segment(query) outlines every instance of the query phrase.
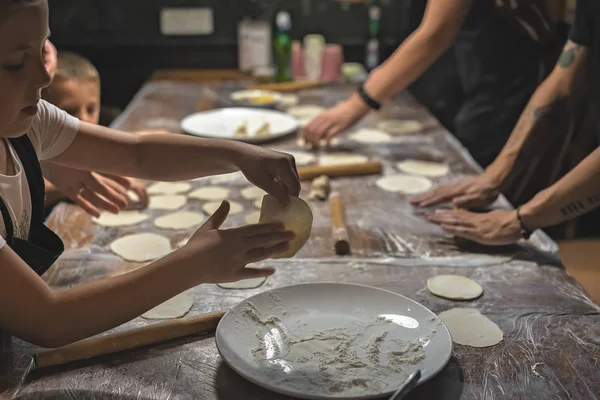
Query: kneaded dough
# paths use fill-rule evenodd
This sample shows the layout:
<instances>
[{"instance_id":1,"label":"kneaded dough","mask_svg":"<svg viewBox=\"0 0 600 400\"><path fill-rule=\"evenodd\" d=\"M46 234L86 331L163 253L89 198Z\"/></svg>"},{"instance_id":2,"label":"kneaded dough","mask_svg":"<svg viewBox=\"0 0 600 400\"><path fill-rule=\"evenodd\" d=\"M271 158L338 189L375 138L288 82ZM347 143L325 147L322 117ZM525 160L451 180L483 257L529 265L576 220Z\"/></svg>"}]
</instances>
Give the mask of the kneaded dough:
<instances>
[{"instance_id":1,"label":"kneaded dough","mask_svg":"<svg viewBox=\"0 0 600 400\"><path fill-rule=\"evenodd\" d=\"M413 120L386 120L378 123L378 128L387 132L393 135L408 135L417 133L423 130L423 126L420 122Z\"/></svg>"},{"instance_id":2,"label":"kneaded dough","mask_svg":"<svg viewBox=\"0 0 600 400\"><path fill-rule=\"evenodd\" d=\"M216 201L214 202L209 202L204 204L203 207L203 211L209 215L211 215L220 207L221 203L222 202ZM243 211L243 207L242 205L238 203L233 201L229 201L230 205L230 208L229 215L234 215L239 214Z\"/></svg>"},{"instance_id":3,"label":"kneaded dough","mask_svg":"<svg viewBox=\"0 0 600 400\"><path fill-rule=\"evenodd\" d=\"M453 342L462 345L474 347L487 347L495 345L499 343L503 340L503 333L495 323L480 313L477 309L471 308L454 308L443 312L438 315L450 332Z\"/></svg>"},{"instance_id":4,"label":"kneaded dough","mask_svg":"<svg viewBox=\"0 0 600 400\"><path fill-rule=\"evenodd\" d=\"M447 164L435 162L428 161L414 160L406 160L397 164L397 168L403 172L414 175L418 175L430 177L439 177L447 175L449 172L449 167Z\"/></svg>"},{"instance_id":5,"label":"kneaded dough","mask_svg":"<svg viewBox=\"0 0 600 400\"><path fill-rule=\"evenodd\" d=\"M285 150L284 152L293 156L294 157L296 166L304 166L312 163L316 161L316 157L312 154L307 152Z\"/></svg>"},{"instance_id":6,"label":"kneaded dough","mask_svg":"<svg viewBox=\"0 0 600 400\"><path fill-rule=\"evenodd\" d=\"M146 319L171 319L180 318L186 315L190 310L194 304L194 300L192 296L186 293L181 293L168 300L143 314L141 316Z\"/></svg>"},{"instance_id":7,"label":"kneaded dough","mask_svg":"<svg viewBox=\"0 0 600 400\"><path fill-rule=\"evenodd\" d=\"M297 106L293 106L287 109L287 113L292 116L300 120L311 120L323 111L325 110L323 107L315 105L299 105Z\"/></svg>"},{"instance_id":8,"label":"kneaded dough","mask_svg":"<svg viewBox=\"0 0 600 400\"><path fill-rule=\"evenodd\" d=\"M367 162L369 159L368 157L360 154L346 153L334 153L330 154L324 154L319 157L319 164L323 166L336 165L341 165Z\"/></svg>"},{"instance_id":9,"label":"kneaded dough","mask_svg":"<svg viewBox=\"0 0 600 400\"><path fill-rule=\"evenodd\" d=\"M292 257L302 248L309 238L312 229L313 215L311 209L305 201L296 197L290 197L291 204L285 209L273 196L267 195L263 198L259 223L278 222L282 222L286 230L294 232L296 236L290 243L289 249L286 251L273 257L274 258L287 258Z\"/></svg>"},{"instance_id":10,"label":"kneaded dough","mask_svg":"<svg viewBox=\"0 0 600 400\"><path fill-rule=\"evenodd\" d=\"M150 196L149 199L148 209L161 210L176 210L182 208L187 202L186 196L182 195L157 195L153 196Z\"/></svg>"},{"instance_id":11,"label":"kneaded dough","mask_svg":"<svg viewBox=\"0 0 600 400\"><path fill-rule=\"evenodd\" d=\"M242 197L243 198L247 200L252 200L262 198L266 193L265 191L255 186L249 186L243 189L242 189L240 193Z\"/></svg>"},{"instance_id":12,"label":"kneaded dough","mask_svg":"<svg viewBox=\"0 0 600 400\"><path fill-rule=\"evenodd\" d=\"M230 189L216 186L209 186L205 187L202 187L191 192L188 197L201 200L214 201L219 201L224 200L228 198L230 193Z\"/></svg>"},{"instance_id":13,"label":"kneaded dough","mask_svg":"<svg viewBox=\"0 0 600 400\"><path fill-rule=\"evenodd\" d=\"M168 214L159 217L155 219L154 224L157 228L175 230L181 230L196 227L202 224L206 219L204 214L196 212L184 211Z\"/></svg>"},{"instance_id":14,"label":"kneaded dough","mask_svg":"<svg viewBox=\"0 0 600 400\"><path fill-rule=\"evenodd\" d=\"M388 134L384 132L378 130L368 129L360 129L348 135L348 138L356 142L363 144L373 144L388 143L392 141L392 137Z\"/></svg>"},{"instance_id":15,"label":"kneaded dough","mask_svg":"<svg viewBox=\"0 0 600 400\"><path fill-rule=\"evenodd\" d=\"M432 294L444 298L454 300L472 300L480 297L483 293L483 289L477 282L465 277L457 275L438 275L428 279L427 283L427 287Z\"/></svg>"},{"instance_id":16,"label":"kneaded dough","mask_svg":"<svg viewBox=\"0 0 600 400\"><path fill-rule=\"evenodd\" d=\"M160 235L152 233L137 233L131 235L125 236L117 239L110 244L110 250L125 260L135 262L141 262L152 261L165 256L171 252L172 248L169 239Z\"/></svg>"},{"instance_id":17,"label":"kneaded dough","mask_svg":"<svg viewBox=\"0 0 600 400\"><path fill-rule=\"evenodd\" d=\"M376 184L380 189L391 192L399 192L405 194L415 194L423 192L431 188L433 183L429 179L422 177L417 177L408 175L398 174L384 177L377 180Z\"/></svg>"},{"instance_id":18,"label":"kneaded dough","mask_svg":"<svg viewBox=\"0 0 600 400\"><path fill-rule=\"evenodd\" d=\"M229 283L221 283L217 284L220 288L227 289L254 289L259 287L263 285L266 281L268 277L264 277L260 278L245 279L240 281Z\"/></svg>"},{"instance_id":19,"label":"kneaded dough","mask_svg":"<svg viewBox=\"0 0 600 400\"><path fill-rule=\"evenodd\" d=\"M141 213L135 209L131 211L122 211L117 214L106 212L101 212L99 218L93 218L92 220L95 224L106 227L120 227L131 226L136 225L141 223L149 218L146 214Z\"/></svg>"},{"instance_id":20,"label":"kneaded dough","mask_svg":"<svg viewBox=\"0 0 600 400\"><path fill-rule=\"evenodd\" d=\"M246 224L250 225L259 223L260 215L260 211L254 211L244 216Z\"/></svg>"},{"instance_id":21,"label":"kneaded dough","mask_svg":"<svg viewBox=\"0 0 600 400\"><path fill-rule=\"evenodd\" d=\"M188 192L191 188L191 184L187 182L158 182L148 186L147 193L151 195L156 194L179 194Z\"/></svg>"}]
</instances>

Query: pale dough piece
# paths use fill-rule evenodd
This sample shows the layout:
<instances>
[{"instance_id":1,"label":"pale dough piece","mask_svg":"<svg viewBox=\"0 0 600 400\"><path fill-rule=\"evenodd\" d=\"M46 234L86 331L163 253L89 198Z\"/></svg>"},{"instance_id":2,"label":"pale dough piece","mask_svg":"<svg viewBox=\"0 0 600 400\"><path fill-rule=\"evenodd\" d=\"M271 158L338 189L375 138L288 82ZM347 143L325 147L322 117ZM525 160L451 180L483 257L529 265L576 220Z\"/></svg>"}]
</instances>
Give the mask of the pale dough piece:
<instances>
[{"instance_id":1,"label":"pale dough piece","mask_svg":"<svg viewBox=\"0 0 600 400\"><path fill-rule=\"evenodd\" d=\"M263 199L261 197L260 199L256 199L254 203L253 203L256 208L260 209L262 207L262 203Z\"/></svg>"},{"instance_id":2,"label":"pale dough piece","mask_svg":"<svg viewBox=\"0 0 600 400\"><path fill-rule=\"evenodd\" d=\"M315 105L299 105L288 108L287 113L299 120L311 120L323 111L325 110L323 107Z\"/></svg>"},{"instance_id":3,"label":"pale dough piece","mask_svg":"<svg viewBox=\"0 0 600 400\"><path fill-rule=\"evenodd\" d=\"M354 132L347 137L356 142L363 144L375 144L388 143L392 141L392 139L390 135L384 132L376 130L370 129L361 129L355 132Z\"/></svg>"},{"instance_id":4,"label":"pale dough piece","mask_svg":"<svg viewBox=\"0 0 600 400\"><path fill-rule=\"evenodd\" d=\"M282 152L284 152L293 156L294 157L296 166L304 166L312 163L316 161L316 156L312 154L307 152L295 151L290 151L286 150Z\"/></svg>"},{"instance_id":5,"label":"pale dough piece","mask_svg":"<svg viewBox=\"0 0 600 400\"><path fill-rule=\"evenodd\" d=\"M282 222L285 229L294 232L296 236L290 243L289 249L286 251L273 257L274 258L287 258L292 257L302 248L309 238L312 229L313 215L311 210L307 203L301 199L296 197L290 197L291 203L286 209L273 197L267 194L263 199L260 215L259 223L278 222Z\"/></svg>"},{"instance_id":6,"label":"pale dough piece","mask_svg":"<svg viewBox=\"0 0 600 400\"><path fill-rule=\"evenodd\" d=\"M398 169L405 173L430 177L439 177L447 175L449 172L449 167L447 164L435 162L428 161L414 160L406 160L397 164Z\"/></svg>"},{"instance_id":7,"label":"pale dough piece","mask_svg":"<svg viewBox=\"0 0 600 400\"><path fill-rule=\"evenodd\" d=\"M382 121L378 124L378 128L382 130L386 131L393 135L408 135L417 133L423 130L423 126L420 122L413 120L385 120L387 121Z\"/></svg>"},{"instance_id":8,"label":"pale dough piece","mask_svg":"<svg viewBox=\"0 0 600 400\"><path fill-rule=\"evenodd\" d=\"M222 202L216 201L214 202L209 202L204 204L203 207L203 211L207 213L208 215L212 215L220 206ZM230 208L229 215L234 215L239 214L243 211L243 207L242 205L238 203L233 201L229 201L230 205Z\"/></svg>"},{"instance_id":9,"label":"pale dough piece","mask_svg":"<svg viewBox=\"0 0 600 400\"><path fill-rule=\"evenodd\" d=\"M141 199L139 197L134 191L130 190L128 192L127 190L127 195L130 201L134 203L139 203Z\"/></svg>"},{"instance_id":10,"label":"pale dough piece","mask_svg":"<svg viewBox=\"0 0 600 400\"><path fill-rule=\"evenodd\" d=\"M131 211L122 211L117 214L113 214L108 212L101 212L99 218L93 218L92 220L95 224L106 227L120 227L137 225L141 223L149 218L146 214L141 213L135 209Z\"/></svg>"},{"instance_id":11,"label":"pale dough piece","mask_svg":"<svg viewBox=\"0 0 600 400\"><path fill-rule=\"evenodd\" d=\"M176 210L182 208L187 202L186 196L182 195L158 195L154 196L150 196L149 200L148 209L161 210Z\"/></svg>"},{"instance_id":12,"label":"pale dough piece","mask_svg":"<svg viewBox=\"0 0 600 400\"><path fill-rule=\"evenodd\" d=\"M438 275L428 279L427 286L430 292L435 295L444 298L454 300L472 300L480 297L483 293L482 287L476 282L466 277L455 275Z\"/></svg>"},{"instance_id":13,"label":"pale dough piece","mask_svg":"<svg viewBox=\"0 0 600 400\"><path fill-rule=\"evenodd\" d=\"M341 139L336 137L329 140L329 142L324 139L319 142L319 148L333 148L338 147L341 143ZM296 146L301 148L310 149L312 148L311 144L306 142L306 140L302 137L301 137L296 140Z\"/></svg>"},{"instance_id":14,"label":"pale dough piece","mask_svg":"<svg viewBox=\"0 0 600 400\"><path fill-rule=\"evenodd\" d=\"M325 175L321 175L313 180L311 184L311 190L309 194L309 200L318 200L325 201L329 196L331 190L331 186L329 177Z\"/></svg>"},{"instance_id":15,"label":"pale dough piece","mask_svg":"<svg viewBox=\"0 0 600 400\"><path fill-rule=\"evenodd\" d=\"M240 194L241 194L242 198L247 199L245 200L261 199L266 193L265 191L255 186L250 186L241 190Z\"/></svg>"},{"instance_id":16,"label":"pale dough piece","mask_svg":"<svg viewBox=\"0 0 600 400\"><path fill-rule=\"evenodd\" d=\"M181 293L168 300L143 314L141 316L146 319L171 319L180 318L186 315L190 310L194 304L194 300L192 296L185 293Z\"/></svg>"},{"instance_id":17,"label":"pale dough piece","mask_svg":"<svg viewBox=\"0 0 600 400\"><path fill-rule=\"evenodd\" d=\"M171 252L172 248L169 239L160 235L152 233L137 233L131 235L125 236L117 239L110 244L110 250L125 260L135 262L141 262L152 261L165 256Z\"/></svg>"},{"instance_id":18,"label":"pale dough piece","mask_svg":"<svg viewBox=\"0 0 600 400\"><path fill-rule=\"evenodd\" d=\"M216 186L209 186L205 187L202 187L191 192L188 197L195 199L211 201L215 201L224 200L228 198L230 193L230 189Z\"/></svg>"},{"instance_id":19,"label":"pale dough piece","mask_svg":"<svg viewBox=\"0 0 600 400\"><path fill-rule=\"evenodd\" d=\"M245 137L248 135L247 128L247 123L248 122L244 121L242 123L237 126L233 133L233 137Z\"/></svg>"},{"instance_id":20,"label":"pale dough piece","mask_svg":"<svg viewBox=\"0 0 600 400\"><path fill-rule=\"evenodd\" d=\"M281 107L290 107L295 106L297 105L299 101L299 97L297 95L291 94L285 94L280 97L279 102L278 102Z\"/></svg>"},{"instance_id":21,"label":"pale dough piece","mask_svg":"<svg viewBox=\"0 0 600 400\"><path fill-rule=\"evenodd\" d=\"M206 219L205 215L201 213L186 211L182 211L178 212L164 215L155 219L154 224L158 228L162 229L179 230L192 228L201 225Z\"/></svg>"},{"instance_id":22,"label":"pale dough piece","mask_svg":"<svg viewBox=\"0 0 600 400\"><path fill-rule=\"evenodd\" d=\"M503 340L503 333L495 323L480 313L477 309L471 308L455 308L440 313L439 317L449 330L453 341L458 344L474 347L487 347L495 345L499 343Z\"/></svg>"},{"instance_id":23,"label":"pale dough piece","mask_svg":"<svg viewBox=\"0 0 600 400\"><path fill-rule=\"evenodd\" d=\"M229 283L218 283L218 287L225 289L254 289L259 287L263 285L266 281L268 277L264 277L260 278L245 279L240 281Z\"/></svg>"},{"instance_id":24,"label":"pale dough piece","mask_svg":"<svg viewBox=\"0 0 600 400\"><path fill-rule=\"evenodd\" d=\"M188 192L191 188L191 184L187 182L157 182L148 187L147 192L149 195L156 194L177 194L184 193Z\"/></svg>"},{"instance_id":25,"label":"pale dough piece","mask_svg":"<svg viewBox=\"0 0 600 400\"><path fill-rule=\"evenodd\" d=\"M415 194L423 192L431 188L433 183L429 179L422 177L418 177L407 175L399 174L384 177L377 180L376 184L380 189L391 192L399 192L405 194Z\"/></svg>"},{"instance_id":26,"label":"pale dough piece","mask_svg":"<svg viewBox=\"0 0 600 400\"><path fill-rule=\"evenodd\" d=\"M254 224L258 224L260 217L260 211L253 211L245 216L245 220L246 224L250 225Z\"/></svg>"},{"instance_id":27,"label":"pale dough piece","mask_svg":"<svg viewBox=\"0 0 600 400\"><path fill-rule=\"evenodd\" d=\"M254 132L253 136L258 137L270 136L270 123L268 122L263 122L255 132Z\"/></svg>"},{"instance_id":28,"label":"pale dough piece","mask_svg":"<svg viewBox=\"0 0 600 400\"><path fill-rule=\"evenodd\" d=\"M330 154L324 154L319 157L319 164L323 166L336 165L341 165L368 162L369 158L366 156L360 154L346 153L334 153Z\"/></svg>"}]
</instances>

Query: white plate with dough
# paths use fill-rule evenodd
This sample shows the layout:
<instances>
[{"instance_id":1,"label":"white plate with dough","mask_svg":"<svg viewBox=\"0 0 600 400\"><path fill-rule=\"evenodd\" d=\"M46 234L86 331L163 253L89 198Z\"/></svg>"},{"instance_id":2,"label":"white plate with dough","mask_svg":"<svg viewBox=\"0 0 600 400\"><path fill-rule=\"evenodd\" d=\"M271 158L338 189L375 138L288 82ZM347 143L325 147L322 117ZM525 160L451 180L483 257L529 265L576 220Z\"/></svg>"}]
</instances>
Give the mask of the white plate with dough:
<instances>
[{"instance_id":1,"label":"white plate with dough","mask_svg":"<svg viewBox=\"0 0 600 400\"><path fill-rule=\"evenodd\" d=\"M306 399L371 399L389 396L418 368L422 374L420 383L427 381L441 371L451 357L452 343L449 332L435 314L417 302L395 293L367 286L335 283L314 283L297 285L280 288L258 294L232 308L221 320L216 331L216 345L225 363L240 375L259 386L284 395Z\"/></svg>"},{"instance_id":2,"label":"white plate with dough","mask_svg":"<svg viewBox=\"0 0 600 400\"><path fill-rule=\"evenodd\" d=\"M450 170L448 164L429 161L415 160L405 160L398 163L397 168L401 171L408 174L424 176L429 177L439 177L444 176L448 174Z\"/></svg>"},{"instance_id":3,"label":"white plate with dough","mask_svg":"<svg viewBox=\"0 0 600 400\"><path fill-rule=\"evenodd\" d=\"M270 141L296 132L299 127L297 120L289 115L278 111L238 107L240 108L228 108L196 113L184 118L181 123L181 127L184 132L196 136L212 138L236 140L249 143L260 143Z\"/></svg>"},{"instance_id":4,"label":"white plate with dough","mask_svg":"<svg viewBox=\"0 0 600 400\"><path fill-rule=\"evenodd\" d=\"M381 178L376 181L376 185L381 189L390 192L397 192L405 194L417 194L425 191L429 189L433 186L432 182L428 179L424 177L419 177L400 174L392 175Z\"/></svg>"}]
</instances>

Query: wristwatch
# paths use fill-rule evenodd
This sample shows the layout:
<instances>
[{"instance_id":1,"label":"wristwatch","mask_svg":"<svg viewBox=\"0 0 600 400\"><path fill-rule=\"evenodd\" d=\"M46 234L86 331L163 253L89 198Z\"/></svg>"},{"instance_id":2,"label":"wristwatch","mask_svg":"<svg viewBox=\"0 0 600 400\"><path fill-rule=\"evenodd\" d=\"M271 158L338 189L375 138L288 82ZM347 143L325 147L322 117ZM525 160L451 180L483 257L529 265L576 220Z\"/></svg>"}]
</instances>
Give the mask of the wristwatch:
<instances>
[{"instance_id":1,"label":"wristwatch","mask_svg":"<svg viewBox=\"0 0 600 400\"><path fill-rule=\"evenodd\" d=\"M520 213L521 206L519 206L516 210L516 214L519 224L520 224L521 232L522 237L526 240L528 240L533 233L533 231L526 226L523 222Z\"/></svg>"},{"instance_id":2,"label":"wristwatch","mask_svg":"<svg viewBox=\"0 0 600 400\"><path fill-rule=\"evenodd\" d=\"M364 87L364 84L361 84L358 89L357 93L361 98L367 106L376 111L380 109L381 107L381 103L371 97L366 91Z\"/></svg>"}]
</instances>

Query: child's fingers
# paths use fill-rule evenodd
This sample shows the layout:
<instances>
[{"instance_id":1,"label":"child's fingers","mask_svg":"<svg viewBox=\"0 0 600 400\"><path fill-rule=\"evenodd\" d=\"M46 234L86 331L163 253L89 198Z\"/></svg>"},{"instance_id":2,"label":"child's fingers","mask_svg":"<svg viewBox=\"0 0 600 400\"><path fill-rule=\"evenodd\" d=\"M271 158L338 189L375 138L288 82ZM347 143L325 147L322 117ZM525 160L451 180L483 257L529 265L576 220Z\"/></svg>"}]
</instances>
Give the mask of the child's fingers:
<instances>
[{"instance_id":1,"label":"child's fingers","mask_svg":"<svg viewBox=\"0 0 600 400\"><path fill-rule=\"evenodd\" d=\"M246 260L247 264L261 261L279 254L289 249L290 243L287 241L271 247L265 248L260 248L251 250L246 253Z\"/></svg>"},{"instance_id":2,"label":"child's fingers","mask_svg":"<svg viewBox=\"0 0 600 400\"><path fill-rule=\"evenodd\" d=\"M77 195L72 199L76 205L80 206L85 212L96 218L100 216L100 210L94 206L80 195Z\"/></svg>"},{"instance_id":3,"label":"child's fingers","mask_svg":"<svg viewBox=\"0 0 600 400\"><path fill-rule=\"evenodd\" d=\"M110 202L111 202L122 208L126 207L129 203L126 195L122 194L102 181L98 179L93 179L93 178L86 182L87 189L85 192L91 191L103 197Z\"/></svg>"},{"instance_id":4,"label":"child's fingers","mask_svg":"<svg viewBox=\"0 0 600 400\"><path fill-rule=\"evenodd\" d=\"M111 174L100 174L100 175L108 180L112 181L117 184L121 186L126 190L131 187L131 182L129 178Z\"/></svg>"}]
</instances>

